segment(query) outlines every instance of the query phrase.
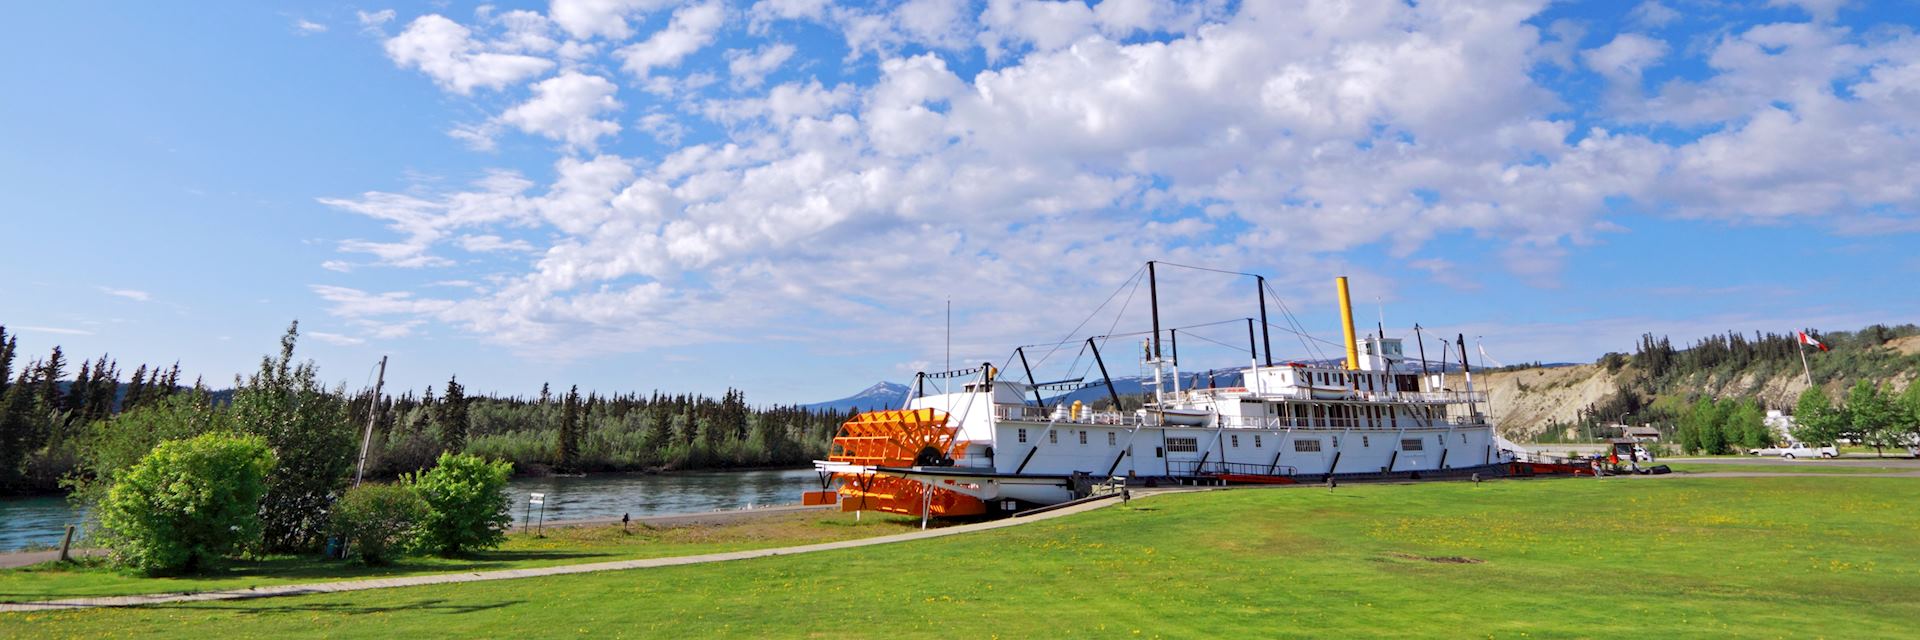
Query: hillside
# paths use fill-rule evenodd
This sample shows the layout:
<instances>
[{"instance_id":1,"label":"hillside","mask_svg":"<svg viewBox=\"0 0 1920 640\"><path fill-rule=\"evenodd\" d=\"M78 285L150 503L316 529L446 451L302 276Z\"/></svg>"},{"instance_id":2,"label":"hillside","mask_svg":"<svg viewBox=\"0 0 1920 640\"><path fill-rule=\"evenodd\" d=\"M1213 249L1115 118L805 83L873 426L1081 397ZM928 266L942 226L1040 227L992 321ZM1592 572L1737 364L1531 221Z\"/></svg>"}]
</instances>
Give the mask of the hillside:
<instances>
[{"instance_id":1,"label":"hillside","mask_svg":"<svg viewBox=\"0 0 1920 640\"><path fill-rule=\"evenodd\" d=\"M1659 421L1661 407L1702 396L1756 398L1769 408L1789 409L1808 384L1796 355L1790 362L1756 361L1741 367L1724 367L1688 372L1671 372L1650 381L1648 367L1639 357L1624 357L1622 365L1610 368L1605 362L1570 366L1505 370L1476 375L1476 386L1487 391L1498 430L1505 436L1518 440L1533 440L1552 425L1574 425L1590 414L1599 423L1620 421L1622 412L1638 413L1630 422ZM1815 375L1830 397L1840 398L1856 380L1866 379L1902 390L1920 376L1920 334L1889 339L1880 345L1839 345L1834 352L1808 354ZM1644 409L1618 408L1624 392L1645 396L1631 403Z\"/></svg>"}]
</instances>

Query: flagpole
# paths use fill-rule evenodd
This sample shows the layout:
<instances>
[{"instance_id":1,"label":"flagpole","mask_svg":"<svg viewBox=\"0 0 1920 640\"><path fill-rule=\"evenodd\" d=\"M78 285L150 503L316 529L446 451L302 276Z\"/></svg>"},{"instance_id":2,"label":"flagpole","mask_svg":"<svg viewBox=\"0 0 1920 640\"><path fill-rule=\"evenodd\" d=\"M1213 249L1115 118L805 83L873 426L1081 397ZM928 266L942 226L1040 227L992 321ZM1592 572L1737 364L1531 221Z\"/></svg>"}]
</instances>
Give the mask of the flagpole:
<instances>
[{"instance_id":1,"label":"flagpole","mask_svg":"<svg viewBox=\"0 0 1920 640\"><path fill-rule=\"evenodd\" d=\"M1805 333L1801 333L1797 342L1800 357L1803 364L1803 371L1805 374L1810 388L1815 386L1813 379L1811 376L1810 369L1805 351Z\"/></svg>"}]
</instances>

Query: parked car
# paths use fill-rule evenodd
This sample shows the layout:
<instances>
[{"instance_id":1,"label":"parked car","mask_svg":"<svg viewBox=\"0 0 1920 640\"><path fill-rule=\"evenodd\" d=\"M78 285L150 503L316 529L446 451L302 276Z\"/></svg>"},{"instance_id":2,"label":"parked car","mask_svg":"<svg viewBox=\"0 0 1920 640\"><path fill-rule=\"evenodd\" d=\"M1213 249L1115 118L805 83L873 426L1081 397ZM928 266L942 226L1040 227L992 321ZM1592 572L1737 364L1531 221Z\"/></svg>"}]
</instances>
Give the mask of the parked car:
<instances>
[{"instance_id":1,"label":"parked car","mask_svg":"<svg viewBox=\"0 0 1920 640\"><path fill-rule=\"evenodd\" d=\"M1791 443L1786 446L1780 446L1749 450L1749 453L1759 456L1779 456L1787 459L1808 458L1835 458L1838 454L1837 448L1832 446L1818 447L1810 446L1804 443Z\"/></svg>"}]
</instances>

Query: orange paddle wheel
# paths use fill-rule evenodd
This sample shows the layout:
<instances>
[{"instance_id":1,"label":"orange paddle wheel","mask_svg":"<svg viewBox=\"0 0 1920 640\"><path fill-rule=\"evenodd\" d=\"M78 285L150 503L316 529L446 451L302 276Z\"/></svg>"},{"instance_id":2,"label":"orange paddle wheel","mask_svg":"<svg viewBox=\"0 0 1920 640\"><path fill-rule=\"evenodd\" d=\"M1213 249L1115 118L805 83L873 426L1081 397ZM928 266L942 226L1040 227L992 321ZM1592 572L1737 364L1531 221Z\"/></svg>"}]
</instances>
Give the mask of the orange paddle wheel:
<instances>
[{"instance_id":1,"label":"orange paddle wheel","mask_svg":"<svg viewBox=\"0 0 1920 640\"><path fill-rule=\"evenodd\" d=\"M949 414L933 409L875 411L858 414L844 424L838 436L834 438L829 460L866 466L913 467L951 466L954 459L964 455L967 443L957 440L958 427L949 425ZM842 511L873 510L910 515L921 515L924 504L932 516L960 516L985 514L985 504L977 498L944 488L930 488L920 481L879 474L841 473L840 502Z\"/></svg>"}]
</instances>

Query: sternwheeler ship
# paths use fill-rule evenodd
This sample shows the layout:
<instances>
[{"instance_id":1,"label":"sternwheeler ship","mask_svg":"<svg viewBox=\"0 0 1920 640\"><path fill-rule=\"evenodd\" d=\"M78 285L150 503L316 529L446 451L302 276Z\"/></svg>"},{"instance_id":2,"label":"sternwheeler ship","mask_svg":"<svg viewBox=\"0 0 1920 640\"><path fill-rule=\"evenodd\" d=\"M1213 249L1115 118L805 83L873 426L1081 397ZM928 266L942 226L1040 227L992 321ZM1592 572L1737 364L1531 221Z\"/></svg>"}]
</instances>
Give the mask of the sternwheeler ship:
<instances>
[{"instance_id":1,"label":"sternwheeler ship","mask_svg":"<svg viewBox=\"0 0 1920 640\"><path fill-rule=\"evenodd\" d=\"M1117 390L1100 346L1116 336L1095 336L1082 343L1098 379L1036 382L1024 346L1015 350L1003 368L987 364L957 371L920 373L902 409L860 413L844 424L827 460L815 461L825 490L807 494L807 503L916 515L957 516L1010 513L1085 498L1096 485L1263 484L1577 472L1573 467L1527 464L1525 451L1494 434L1484 392L1475 390L1463 335L1456 340L1459 362L1445 364L1407 356L1400 338L1356 334L1346 278L1336 279L1345 359L1311 362L1272 361L1264 277L1254 275L1260 292L1260 319L1248 319L1248 364L1225 376L1233 386L1217 386L1218 372L1184 378L1178 371L1178 329L1161 330L1156 267L1168 264L1148 262L1143 269L1149 289L1153 327L1142 342L1140 365L1150 373L1141 383L1151 392L1128 398ZM1069 402L1057 391L1084 388L1104 391L1102 402ZM1002 370L1021 366L1020 377Z\"/></svg>"}]
</instances>

